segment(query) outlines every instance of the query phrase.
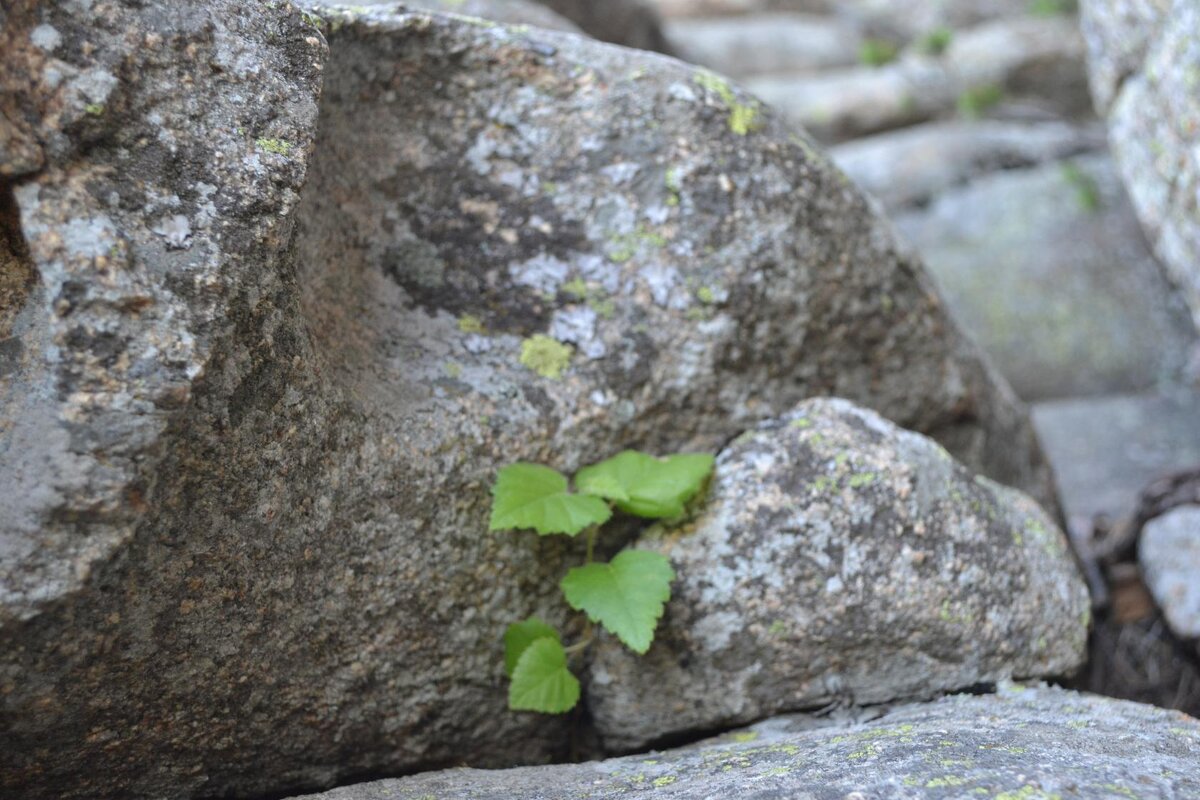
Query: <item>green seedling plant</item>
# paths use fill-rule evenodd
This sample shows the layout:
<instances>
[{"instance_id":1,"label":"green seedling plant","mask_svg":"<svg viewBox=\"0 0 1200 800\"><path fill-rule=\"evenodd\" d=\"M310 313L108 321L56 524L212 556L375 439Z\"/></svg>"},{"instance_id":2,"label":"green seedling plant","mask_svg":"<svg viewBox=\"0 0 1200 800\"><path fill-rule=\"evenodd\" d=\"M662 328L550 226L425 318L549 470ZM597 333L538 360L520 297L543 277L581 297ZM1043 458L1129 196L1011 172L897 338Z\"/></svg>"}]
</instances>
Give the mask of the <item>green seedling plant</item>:
<instances>
[{"instance_id":1,"label":"green seedling plant","mask_svg":"<svg viewBox=\"0 0 1200 800\"><path fill-rule=\"evenodd\" d=\"M674 573L666 555L645 550L624 550L605 563L593 558L598 528L612 518L614 509L640 518L667 520L684 517L685 506L705 486L713 470L714 458L707 454L679 454L661 458L635 451L627 451L576 472L573 492L566 476L544 465L517 462L501 469L492 488L493 501L489 529L495 531L526 529L541 535L587 536L585 564L571 568L559 583L567 604L586 615L581 640L566 646L557 630L535 616L508 626L504 635L505 671L511 680L508 701L510 709L562 714L576 706L580 696L580 684L568 665L569 658L584 651L593 641L596 622L637 654L647 653L669 597Z\"/></svg>"}]
</instances>

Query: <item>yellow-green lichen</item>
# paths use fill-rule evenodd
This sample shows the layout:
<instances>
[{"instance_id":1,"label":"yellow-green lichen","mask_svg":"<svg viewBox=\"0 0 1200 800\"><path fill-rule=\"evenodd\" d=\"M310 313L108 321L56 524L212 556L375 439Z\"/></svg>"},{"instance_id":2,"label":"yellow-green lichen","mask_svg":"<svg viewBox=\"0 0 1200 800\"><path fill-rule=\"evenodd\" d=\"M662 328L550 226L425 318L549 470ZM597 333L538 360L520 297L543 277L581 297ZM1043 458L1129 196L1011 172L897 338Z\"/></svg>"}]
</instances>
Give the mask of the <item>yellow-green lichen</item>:
<instances>
[{"instance_id":1,"label":"yellow-green lichen","mask_svg":"<svg viewBox=\"0 0 1200 800\"><path fill-rule=\"evenodd\" d=\"M568 281L560 286L560 291L568 295L579 299L583 299L587 297L589 293L589 288L586 282L581 278L575 278Z\"/></svg>"},{"instance_id":2,"label":"yellow-green lichen","mask_svg":"<svg viewBox=\"0 0 1200 800\"><path fill-rule=\"evenodd\" d=\"M673 783L678 779L674 776L670 775L666 775L654 779L652 783L657 788L666 786Z\"/></svg>"},{"instance_id":3,"label":"yellow-green lichen","mask_svg":"<svg viewBox=\"0 0 1200 800\"><path fill-rule=\"evenodd\" d=\"M592 297L588 299L587 304L597 315L603 319L612 319L615 315L615 304L611 299Z\"/></svg>"},{"instance_id":4,"label":"yellow-green lichen","mask_svg":"<svg viewBox=\"0 0 1200 800\"><path fill-rule=\"evenodd\" d=\"M451 378L456 379L460 377L463 370L462 365L452 361L448 361L443 365L445 373Z\"/></svg>"},{"instance_id":5,"label":"yellow-green lichen","mask_svg":"<svg viewBox=\"0 0 1200 800\"><path fill-rule=\"evenodd\" d=\"M729 111L728 124L730 129L735 135L744 136L751 132L759 130L763 124L757 102L752 101L748 104L739 103L736 96L727 81L714 73L702 70L697 72L694 79L697 84L717 95L724 103Z\"/></svg>"},{"instance_id":6,"label":"yellow-green lichen","mask_svg":"<svg viewBox=\"0 0 1200 800\"><path fill-rule=\"evenodd\" d=\"M569 365L573 352L572 347L543 334L537 334L522 341L520 360L521 364L547 379L559 379L564 371Z\"/></svg>"},{"instance_id":7,"label":"yellow-green lichen","mask_svg":"<svg viewBox=\"0 0 1200 800\"><path fill-rule=\"evenodd\" d=\"M759 736L758 732L754 731L746 731L732 734L733 741L743 743L755 741Z\"/></svg>"},{"instance_id":8,"label":"yellow-green lichen","mask_svg":"<svg viewBox=\"0 0 1200 800\"><path fill-rule=\"evenodd\" d=\"M812 426L813 422L808 418L804 417L793 420L789 424L790 427L801 429L806 429Z\"/></svg>"},{"instance_id":9,"label":"yellow-green lichen","mask_svg":"<svg viewBox=\"0 0 1200 800\"><path fill-rule=\"evenodd\" d=\"M680 194L682 186L681 173L681 169L675 165L667 169L664 176L664 181L668 192L667 205L671 207L678 206L680 201Z\"/></svg>"},{"instance_id":10,"label":"yellow-green lichen","mask_svg":"<svg viewBox=\"0 0 1200 800\"><path fill-rule=\"evenodd\" d=\"M1006 791L994 795L994 800L1062 800L1061 795L1044 791L1038 787L1031 785L1025 785L1020 790Z\"/></svg>"},{"instance_id":11,"label":"yellow-green lichen","mask_svg":"<svg viewBox=\"0 0 1200 800\"><path fill-rule=\"evenodd\" d=\"M465 314L458 319L458 328L462 333L476 334L480 334L484 333L484 327L482 321L476 316L469 314Z\"/></svg>"},{"instance_id":12,"label":"yellow-green lichen","mask_svg":"<svg viewBox=\"0 0 1200 800\"><path fill-rule=\"evenodd\" d=\"M639 223L637 228L632 233L615 235L610 240L606 254L609 259L616 263L623 263L633 258L643 244L660 248L666 246L667 240L664 236Z\"/></svg>"},{"instance_id":13,"label":"yellow-green lichen","mask_svg":"<svg viewBox=\"0 0 1200 800\"><path fill-rule=\"evenodd\" d=\"M86 113L92 116L100 116L104 114L105 110L103 105L92 103L83 106Z\"/></svg>"},{"instance_id":14,"label":"yellow-green lichen","mask_svg":"<svg viewBox=\"0 0 1200 800\"><path fill-rule=\"evenodd\" d=\"M877 477L874 472L864 472L851 475L848 483L851 488L860 488L869 485L875 481Z\"/></svg>"},{"instance_id":15,"label":"yellow-green lichen","mask_svg":"<svg viewBox=\"0 0 1200 800\"><path fill-rule=\"evenodd\" d=\"M969 782L966 778L950 775L937 778L931 779L925 783L925 788L945 788L961 786Z\"/></svg>"},{"instance_id":16,"label":"yellow-green lichen","mask_svg":"<svg viewBox=\"0 0 1200 800\"><path fill-rule=\"evenodd\" d=\"M713 288L706 286L701 286L696 292L697 299L702 303L707 304L711 304L715 302L715 294Z\"/></svg>"},{"instance_id":17,"label":"yellow-green lichen","mask_svg":"<svg viewBox=\"0 0 1200 800\"><path fill-rule=\"evenodd\" d=\"M301 10L301 16L306 24L318 30L323 30L326 23L322 17L304 10Z\"/></svg>"},{"instance_id":18,"label":"yellow-green lichen","mask_svg":"<svg viewBox=\"0 0 1200 800\"><path fill-rule=\"evenodd\" d=\"M818 494L824 494L831 489L836 487L836 481L832 476L822 475L816 478L811 484L813 491Z\"/></svg>"},{"instance_id":19,"label":"yellow-green lichen","mask_svg":"<svg viewBox=\"0 0 1200 800\"><path fill-rule=\"evenodd\" d=\"M292 146L291 143L285 140L272 138L257 138L256 145L261 149L274 154L285 156L289 153Z\"/></svg>"},{"instance_id":20,"label":"yellow-green lichen","mask_svg":"<svg viewBox=\"0 0 1200 800\"><path fill-rule=\"evenodd\" d=\"M953 614L951 610L951 600L945 599L942 604L939 613L939 617L943 622L969 624L974 621L974 617L971 613L964 611L957 615Z\"/></svg>"}]
</instances>

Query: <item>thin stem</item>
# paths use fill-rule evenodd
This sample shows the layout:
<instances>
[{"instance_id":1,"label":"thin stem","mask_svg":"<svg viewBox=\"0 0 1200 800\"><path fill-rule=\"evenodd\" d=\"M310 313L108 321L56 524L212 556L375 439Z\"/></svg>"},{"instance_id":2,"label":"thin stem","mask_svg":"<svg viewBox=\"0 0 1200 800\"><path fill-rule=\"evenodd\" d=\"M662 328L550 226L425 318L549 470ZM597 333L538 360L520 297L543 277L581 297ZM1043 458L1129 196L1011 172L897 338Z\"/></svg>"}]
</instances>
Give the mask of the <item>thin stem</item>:
<instances>
[{"instance_id":1,"label":"thin stem","mask_svg":"<svg viewBox=\"0 0 1200 800\"><path fill-rule=\"evenodd\" d=\"M588 647L593 641L593 635L589 629L583 639L574 644L564 648L564 651L568 656L582 651Z\"/></svg>"},{"instance_id":2,"label":"thin stem","mask_svg":"<svg viewBox=\"0 0 1200 800\"><path fill-rule=\"evenodd\" d=\"M593 560L594 547L597 533L597 526L593 525L588 527L587 532L587 547L585 564L590 564Z\"/></svg>"}]
</instances>

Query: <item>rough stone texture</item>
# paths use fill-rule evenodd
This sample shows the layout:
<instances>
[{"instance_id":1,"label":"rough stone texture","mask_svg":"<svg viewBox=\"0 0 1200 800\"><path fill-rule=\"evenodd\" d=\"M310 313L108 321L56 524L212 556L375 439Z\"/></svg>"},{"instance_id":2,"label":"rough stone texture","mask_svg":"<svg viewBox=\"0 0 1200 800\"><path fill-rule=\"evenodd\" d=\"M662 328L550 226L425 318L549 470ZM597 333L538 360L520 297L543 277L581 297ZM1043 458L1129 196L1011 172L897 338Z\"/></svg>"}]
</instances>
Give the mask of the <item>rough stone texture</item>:
<instances>
[{"instance_id":1,"label":"rough stone texture","mask_svg":"<svg viewBox=\"0 0 1200 800\"><path fill-rule=\"evenodd\" d=\"M975 122L955 121L933 122L845 143L830 149L829 153L834 162L862 187L876 197L890 210L927 203L938 194L988 172L1032 166L1104 148L1104 134L1099 124L1077 125L1058 121L1031 123L980 120Z\"/></svg>"},{"instance_id":2,"label":"rough stone texture","mask_svg":"<svg viewBox=\"0 0 1200 800\"><path fill-rule=\"evenodd\" d=\"M1041 508L1029 498L971 474L931 440L899 428L844 400L814 399L742 436L718 456L713 488L701 516L684 530L642 536L637 546L668 554L678 577L652 649L640 658L611 637L600 637L591 661L586 697L598 732L611 750L632 750L665 736L726 728L783 711L813 708L836 701L872 704L919 697L1007 678L1068 674L1082 663L1087 637L1089 601L1062 534Z\"/></svg>"},{"instance_id":3,"label":"rough stone texture","mask_svg":"<svg viewBox=\"0 0 1200 800\"><path fill-rule=\"evenodd\" d=\"M1140 491L1158 475L1200 465L1200 398L1195 391L1175 391L1164 394L1062 400L1033 404L1032 417L1050 459L1055 466L1067 518L1072 531L1086 537L1091 535L1093 517L1102 515L1114 521L1134 512Z\"/></svg>"},{"instance_id":4,"label":"rough stone texture","mask_svg":"<svg viewBox=\"0 0 1200 800\"><path fill-rule=\"evenodd\" d=\"M5 318L0 451L3 613L0 617L0 793L25 798L243 796L327 785L341 775L462 763L498 765L562 755L565 722L506 712L499 631L530 612L562 620L557 581L571 546L526 535L486 536L487 489L498 465L525 458L569 469L625 447L714 450L732 435L812 394L845 394L938 438L975 468L1054 500L1050 480L1023 410L949 318L921 268L851 184L785 123L712 75L575 36L378 8L313 16L283 5L8 3L5 7L3 101L41 151L7 147L20 180L3 200Z\"/></svg>"},{"instance_id":5,"label":"rough stone texture","mask_svg":"<svg viewBox=\"0 0 1200 800\"><path fill-rule=\"evenodd\" d=\"M999 800L1049 800L1053 798L1190 800L1200 795L1196 764L1200 757L1200 722L1179 712L1056 689L1010 687L997 695L948 697L933 703L897 707L870 723L811 728L806 718L779 718L700 746L597 762L488 772L460 769L344 787L312 798L327 800L459 800L541 800L552 797L606 797L699 800L722 797L761 800L840 800L849 799L938 800L984 797Z\"/></svg>"},{"instance_id":6,"label":"rough stone texture","mask_svg":"<svg viewBox=\"0 0 1200 800\"><path fill-rule=\"evenodd\" d=\"M1179 507L1146 523L1140 536L1138 557L1147 584L1171 629L1181 638L1192 639L1200 638L1200 506L1191 505Z\"/></svg>"},{"instance_id":7,"label":"rough stone texture","mask_svg":"<svg viewBox=\"0 0 1200 800\"><path fill-rule=\"evenodd\" d=\"M935 58L911 51L897 61L884 66L834 70L812 77L761 77L746 81L749 89L801 124L820 141L835 142L922 121L953 110L965 92L996 89L1053 114L1079 114L1088 106L1084 61L1084 46L1076 24L1066 19L1015 19L996 22L956 34L943 57Z\"/></svg>"},{"instance_id":8,"label":"rough stone texture","mask_svg":"<svg viewBox=\"0 0 1200 800\"><path fill-rule=\"evenodd\" d=\"M584 31L599 40L645 50L670 53L670 46L665 36L655 7L650 0L563 0L536 0L576 24Z\"/></svg>"},{"instance_id":9,"label":"rough stone texture","mask_svg":"<svg viewBox=\"0 0 1200 800\"><path fill-rule=\"evenodd\" d=\"M574 32L581 32L578 27L561 15L531 0L414 0L406 4L411 8L445 12L464 16L480 18L516 25L532 25L547 29ZM396 5L395 0L367 0L363 5Z\"/></svg>"},{"instance_id":10,"label":"rough stone texture","mask_svg":"<svg viewBox=\"0 0 1200 800\"><path fill-rule=\"evenodd\" d=\"M1107 115L1111 145L1139 216L1160 258L1187 298L1195 323L1200 327L1200 147L1196 146L1200 138L1200 0L1083 0L1083 24L1091 56L1091 83L1098 107Z\"/></svg>"},{"instance_id":11,"label":"rough stone texture","mask_svg":"<svg viewBox=\"0 0 1200 800\"><path fill-rule=\"evenodd\" d=\"M1145 241L1109 156L1097 154L1027 170L997 173L938 196L928 208L897 216L896 227L922 253L961 323L974 334L1021 397L1031 399L1144 391L1182 376L1193 356L1196 338L1187 310L1167 283Z\"/></svg>"},{"instance_id":12,"label":"rough stone texture","mask_svg":"<svg viewBox=\"0 0 1200 800\"><path fill-rule=\"evenodd\" d=\"M60 6L24 2L7 4L2 37L5 113L43 150L31 161L18 155L2 169L9 175L24 175L23 163L46 162L41 172L14 185L0 182L9 251L4 282L24 288L5 297L5 345L0 387L0 485L6 487L0 499L0 622L31 618L39 605L81 587L91 565L104 560L130 539L154 483L160 444L176 410L187 404L214 344L240 326L248 330L264 324L249 299L280 291L281 262L316 120L316 95L324 44L296 13L255 15L220 0L202 9L179 7L140 13L107 4L77 18ZM219 25L209 24L210 15L228 15ZM191 81L187 93L179 90L182 76Z\"/></svg>"},{"instance_id":13,"label":"rough stone texture","mask_svg":"<svg viewBox=\"0 0 1200 800\"><path fill-rule=\"evenodd\" d=\"M787 72L810 72L831 67L851 65L857 62L861 37L854 28L833 18L791 13L775 13L736 18L684 19L669 24L665 29L674 51L681 59L712 68L735 77Z\"/></svg>"}]
</instances>

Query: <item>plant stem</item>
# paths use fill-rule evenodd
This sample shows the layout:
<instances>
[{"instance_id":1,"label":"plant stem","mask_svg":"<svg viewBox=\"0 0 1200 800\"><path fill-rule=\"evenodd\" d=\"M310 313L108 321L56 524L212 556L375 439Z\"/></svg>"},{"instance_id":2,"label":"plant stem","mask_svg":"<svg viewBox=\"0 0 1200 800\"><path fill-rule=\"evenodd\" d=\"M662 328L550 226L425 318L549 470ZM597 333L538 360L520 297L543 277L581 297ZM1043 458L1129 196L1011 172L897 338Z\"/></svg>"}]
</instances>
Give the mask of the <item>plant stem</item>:
<instances>
[{"instance_id":1,"label":"plant stem","mask_svg":"<svg viewBox=\"0 0 1200 800\"><path fill-rule=\"evenodd\" d=\"M570 655L580 652L587 648L593 642L593 635L590 629L590 621L589 623L589 630L586 631L584 638L574 644L564 648L565 654Z\"/></svg>"},{"instance_id":2,"label":"plant stem","mask_svg":"<svg viewBox=\"0 0 1200 800\"><path fill-rule=\"evenodd\" d=\"M593 525L587 529L587 547L585 564L590 564L593 560L594 547L597 533L597 526Z\"/></svg>"},{"instance_id":3,"label":"plant stem","mask_svg":"<svg viewBox=\"0 0 1200 800\"><path fill-rule=\"evenodd\" d=\"M596 529L595 525L589 525L588 530L588 553L587 558L582 562L585 564L592 564L592 554L595 550L596 542Z\"/></svg>"}]
</instances>

